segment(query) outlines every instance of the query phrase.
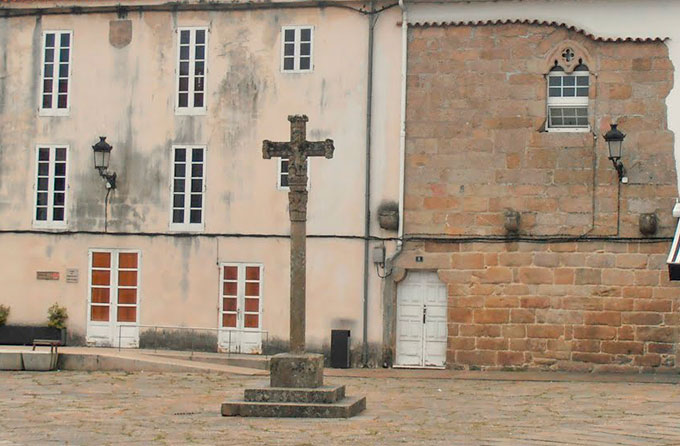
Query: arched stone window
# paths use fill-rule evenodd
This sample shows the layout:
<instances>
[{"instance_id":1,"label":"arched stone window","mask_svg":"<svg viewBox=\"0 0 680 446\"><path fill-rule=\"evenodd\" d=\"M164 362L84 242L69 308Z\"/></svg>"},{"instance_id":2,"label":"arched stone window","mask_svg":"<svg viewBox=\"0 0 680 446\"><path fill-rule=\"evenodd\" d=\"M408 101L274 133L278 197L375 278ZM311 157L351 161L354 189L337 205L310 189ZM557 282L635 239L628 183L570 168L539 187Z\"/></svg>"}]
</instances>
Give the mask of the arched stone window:
<instances>
[{"instance_id":1,"label":"arched stone window","mask_svg":"<svg viewBox=\"0 0 680 446\"><path fill-rule=\"evenodd\" d=\"M551 52L548 60L550 68L546 76L547 80L547 114L546 131L586 131L590 129L589 105L590 85L590 71L586 63L588 54L575 42L564 42Z\"/></svg>"}]
</instances>

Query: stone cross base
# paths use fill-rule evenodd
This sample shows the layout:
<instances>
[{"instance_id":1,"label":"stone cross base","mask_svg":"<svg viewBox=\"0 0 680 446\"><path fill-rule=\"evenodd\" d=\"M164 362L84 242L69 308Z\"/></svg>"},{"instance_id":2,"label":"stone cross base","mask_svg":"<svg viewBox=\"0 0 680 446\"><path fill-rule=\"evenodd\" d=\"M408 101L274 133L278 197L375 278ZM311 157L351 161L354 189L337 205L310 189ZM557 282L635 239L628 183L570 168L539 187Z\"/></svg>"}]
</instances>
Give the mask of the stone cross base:
<instances>
[{"instance_id":1,"label":"stone cross base","mask_svg":"<svg viewBox=\"0 0 680 446\"><path fill-rule=\"evenodd\" d=\"M323 355L319 354L303 353L284 353L273 356L270 360L270 387L298 388L315 388L323 385L323 366L324 360Z\"/></svg>"},{"instance_id":2,"label":"stone cross base","mask_svg":"<svg viewBox=\"0 0 680 446\"><path fill-rule=\"evenodd\" d=\"M267 417L343 418L351 417L366 409L366 397L345 397L345 386L323 386L323 355L306 353L284 353L272 357L270 361L270 387L250 389L245 389L244 400L223 403L221 409L222 416Z\"/></svg>"}]
</instances>

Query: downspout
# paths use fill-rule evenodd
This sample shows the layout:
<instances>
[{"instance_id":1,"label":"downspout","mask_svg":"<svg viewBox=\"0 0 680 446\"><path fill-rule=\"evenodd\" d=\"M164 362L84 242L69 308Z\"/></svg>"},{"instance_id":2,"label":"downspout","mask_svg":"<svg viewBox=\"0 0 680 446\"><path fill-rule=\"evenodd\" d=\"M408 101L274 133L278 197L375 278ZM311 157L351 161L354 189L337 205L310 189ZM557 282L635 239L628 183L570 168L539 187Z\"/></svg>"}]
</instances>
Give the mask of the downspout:
<instances>
[{"instance_id":1,"label":"downspout","mask_svg":"<svg viewBox=\"0 0 680 446\"><path fill-rule=\"evenodd\" d=\"M399 6L402 11L402 49L401 72L401 104L400 129L399 158L400 162L399 167L399 221L397 247L396 251L392 258L393 259L397 257L403 248L404 224L405 165L406 116L407 66L408 23L408 12L405 4L405 0L399 0Z\"/></svg>"},{"instance_id":2,"label":"downspout","mask_svg":"<svg viewBox=\"0 0 680 446\"><path fill-rule=\"evenodd\" d=\"M369 5L370 11L368 17L369 23L368 34L367 91L366 127L365 178L365 214L364 237L364 260L363 283L363 331L362 354L362 363L363 367L368 367L368 339L367 335L368 325L368 300L369 260L370 219L371 175L371 146L372 112L373 66L374 38L374 31L377 15L376 17L374 6L374 0L371 0Z\"/></svg>"}]
</instances>

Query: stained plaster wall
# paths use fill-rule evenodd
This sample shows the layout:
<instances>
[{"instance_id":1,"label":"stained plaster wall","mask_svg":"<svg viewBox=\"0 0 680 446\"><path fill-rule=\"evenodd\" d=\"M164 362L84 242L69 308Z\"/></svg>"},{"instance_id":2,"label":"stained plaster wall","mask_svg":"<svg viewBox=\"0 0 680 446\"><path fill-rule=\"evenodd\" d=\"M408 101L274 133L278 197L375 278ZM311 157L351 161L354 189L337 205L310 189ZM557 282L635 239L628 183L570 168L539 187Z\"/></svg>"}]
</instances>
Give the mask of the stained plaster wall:
<instances>
[{"instance_id":1,"label":"stained plaster wall","mask_svg":"<svg viewBox=\"0 0 680 446\"><path fill-rule=\"evenodd\" d=\"M46 308L55 300L63 302L71 312L70 328L84 333L87 301L87 253L90 248L135 248L143 251L140 323L216 327L217 319L218 261L253 261L265 264L263 328L274 337L288 339L288 239L270 239L155 236L41 235L12 233L32 230L36 144L69 144L68 231L103 231L105 185L92 167L91 145L103 134L112 145L111 170L118 172L118 187L110 196L108 227L109 232L169 233L171 144L203 144L207 145L205 233L288 234L287 193L276 189L277 162L261 158L261 140L288 140L289 132L288 114L307 113L309 139L334 138L336 150L333 160L312 159L308 234L363 235L367 19L359 14L335 9L228 12L131 13L125 18L132 21L132 43L118 50L108 43L109 21L118 19L114 14L0 18L0 222L2 253L0 261L4 285L1 300L12 307L10 323L37 323L44 320ZM315 239L308 242L308 343L320 345L327 342L331 328L351 328L355 345L361 340L363 251L361 240ZM204 116L176 116L174 107L177 26L207 26L210 30L208 47L207 112ZM73 30L71 109L69 117L38 117L42 31L60 29ZM398 160L381 152L398 144L398 123L381 105L376 113L374 188L373 210L386 194L396 200ZM314 72L302 74L280 73L280 28L284 25L314 25ZM394 39L381 38L390 50L379 52L376 70L388 78L398 76L387 67L400 48ZM380 283L372 272L369 284L369 314L378 315ZM398 113L398 96L383 85L376 88L376 96ZM36 281L36 270L61 271L62 279L55 282ZM64 283L65 268L79 268L81 277L79 284ZM397 32L398 13L378 25L388 33ZM369 342L379 342L381 326L370 323Z\"/></svg>"}]
</instances>

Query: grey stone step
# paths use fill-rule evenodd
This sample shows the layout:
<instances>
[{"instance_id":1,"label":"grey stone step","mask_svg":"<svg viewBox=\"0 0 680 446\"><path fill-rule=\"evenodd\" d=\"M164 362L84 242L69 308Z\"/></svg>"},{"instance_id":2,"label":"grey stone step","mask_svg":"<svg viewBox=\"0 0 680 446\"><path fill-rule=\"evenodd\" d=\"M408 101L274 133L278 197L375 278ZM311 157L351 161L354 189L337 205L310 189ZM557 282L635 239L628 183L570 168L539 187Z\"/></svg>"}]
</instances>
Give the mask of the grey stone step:
<instances>
[{"instance_id":1,"label":"grey stone step","mask_svg":"<svg viewBox=\"0 0 680 446\"><path fill-rule=\"evenodd\" d=\"M276 387L256 388L246 389L244 393L244 398L246 402L282 402L315 403L322 403L331 404L341 400L345 397L345 385L338 386L323 386L315 388L288 388Z\"/></svg>"},{"instance_id":2,"label":"grey stone step","mask_svg":"<svg viewBox=\"0 0 680 446\"><path fill-rule=\"evenodd\" d=\"M16 371L23 370L22 352L18 351L0 351L0 370L9 370Z\"/></svg>"},{"instance_id":3,"label":"grey stone step","mask_svg":"<svg viewBox=\"0 0 680 446\"><path fill-rule=\"evenodd\" d=\"M223 416L262 417L284 417L307 418L348 418L356 415L365 409L366 405L366 397L347 397L340 401L332 404L308 403L259 402L249 402L241 401L227 402L222 404L221 412Z\"/></svg>"}]
</instances>

